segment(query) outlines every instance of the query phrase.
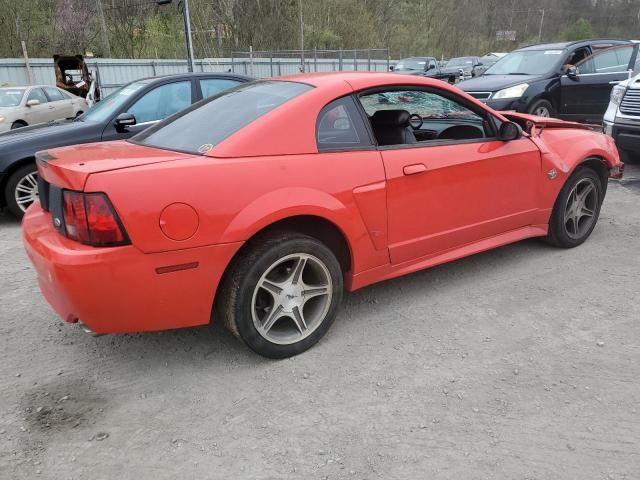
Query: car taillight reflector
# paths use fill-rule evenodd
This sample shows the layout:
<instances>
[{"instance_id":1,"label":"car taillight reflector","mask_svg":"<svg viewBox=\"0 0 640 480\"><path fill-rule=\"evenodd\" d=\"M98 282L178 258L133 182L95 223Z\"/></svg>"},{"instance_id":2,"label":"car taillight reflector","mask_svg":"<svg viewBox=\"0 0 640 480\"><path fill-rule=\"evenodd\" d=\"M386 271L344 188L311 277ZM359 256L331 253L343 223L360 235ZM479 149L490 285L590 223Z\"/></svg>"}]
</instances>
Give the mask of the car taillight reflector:
<instances>
[{"instance_id":1,"label":"car taillight reflector","mask_svg":"<svg viewBox=\"0 0 640 480\"><path fill-rule=\"evenodd\" d=\"M128 244L129 240L107 196L103 193L86 193L66 190L63 192L65 231L67 237L88 245L99 246L114 246Z\"/></svg>"}]
</instances>

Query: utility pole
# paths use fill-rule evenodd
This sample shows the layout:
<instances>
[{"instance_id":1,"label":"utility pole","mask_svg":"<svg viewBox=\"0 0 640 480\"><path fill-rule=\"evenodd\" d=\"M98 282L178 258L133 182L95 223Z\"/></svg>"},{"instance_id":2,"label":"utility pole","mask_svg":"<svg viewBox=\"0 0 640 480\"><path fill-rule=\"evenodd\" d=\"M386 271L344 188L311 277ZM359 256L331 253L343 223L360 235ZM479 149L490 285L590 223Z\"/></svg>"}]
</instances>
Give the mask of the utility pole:
<instances>
[{"instance_id":1,"label":"utility pole","mask_svg":"<svg viewBox=\"0 0 640 480\"><path fill-rule=\"evenodd\" d=\"M193 48L192 39L191 24L189 10L188 0L181 0L185 34L185 40L187 55L188 71L193 73L194 69L194 63ZM156 4L160 6L165 5L172 3L172 0L156 0Z\"/></svg>"},{"instance_id":2,"label":"utility pole","mask_svg":"<svg viewBox=\"0 0 640 480\"><path fill-rule=\"evenodd\" d=\"M299 12L299 20L300 28L299 26L300 34L300 40L301 62L301 72L304 73L305 71L305 65L304 42L304 23L303 19L302 0L298 0Z\"/></svg>"},{"instance_id":3,"label":"utility pole","mask_svg":"<svg viewBox=\"0 0 640 480\"><path fill-rule=\"evenodd\" d=\"M102 0L96 0L97 13L98 15L101 27L101 32L103 47L105 50L105 57L110 59L111 54L109 38L106 26L103 8L102 5Z\"/></svg>"},{"instance_id":4,"label":"utility pole","mask_svg":"<svg viewBox=\"0 0 640 480\"><path fill-rule=\"evenodd\" d=\"M541 14L538 37L538 42L541 43L542 33L544 18L545 14L545 10L544 8L540 10Z\"/></svg>"}]
</instances>

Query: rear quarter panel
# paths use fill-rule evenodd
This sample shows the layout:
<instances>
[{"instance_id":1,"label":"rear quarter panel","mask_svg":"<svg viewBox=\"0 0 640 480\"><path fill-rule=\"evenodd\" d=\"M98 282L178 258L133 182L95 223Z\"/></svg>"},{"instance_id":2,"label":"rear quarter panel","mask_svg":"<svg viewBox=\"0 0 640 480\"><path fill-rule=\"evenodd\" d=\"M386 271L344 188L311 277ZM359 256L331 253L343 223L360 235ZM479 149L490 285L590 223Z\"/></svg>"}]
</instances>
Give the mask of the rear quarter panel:
<instances>
[{"instance_id":1,"label":"rear quarter panel","mask_svg":"<svg viewBox=\"0 0 640 480\"><path fill-rule=\"evenodd\" d=\"M299 215L314 215L332 222L345 235L351 251L353 272L361 271L388 262L387 248L377 249L360 211L353 191L358 187L375 184L384 186L384 170L379 153L375 151L362 152L334 153L227 159L198 156L181 160L93 174L87 180L85 191L103 191L107 193L119 215L134 245L146 253L166 251L248 240L261 229L281 219ZM198 212L199 222L195 234L183 241L172 240L165 236L160 228L160 214L164 208L173 203L186 203ZM386 221L386 207L383 195L378 214Z\"/></svg>"}]
</instances>

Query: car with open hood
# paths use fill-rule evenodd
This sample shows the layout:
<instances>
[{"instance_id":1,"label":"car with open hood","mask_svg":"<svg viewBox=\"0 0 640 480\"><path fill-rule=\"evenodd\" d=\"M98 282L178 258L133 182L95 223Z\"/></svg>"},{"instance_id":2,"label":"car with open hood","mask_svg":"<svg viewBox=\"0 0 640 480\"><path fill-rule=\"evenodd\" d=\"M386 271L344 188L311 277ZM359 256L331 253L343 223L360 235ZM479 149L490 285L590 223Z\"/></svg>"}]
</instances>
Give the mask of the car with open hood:
<instances>
[{"instance_id":1,"label":"car with open hood","mask_svg":"<svg viewBox=\"0 0 640 480\"><path fill-rule=\"evenodd\" d=\"M98 334L168 329L220 322L258 354L278 358L299 354L314 345L327 331L337 315L344 289L349 291L530 237L540 237L559 247L570 248L584 243L595 227L610 177L621 178L622 168L613 140L585 125L515 113L499 113L447 83L418 76L353 72L330 74L304 74L243 84L204 100L125 141L114 141L51 149L37 154L40 199L26 211L22 224L24 245L36 270L41 292L64 321L82 324L86 330Z\"/></svg>"},{"instance_id":2,"label":"car with open hood","mask_svg":"<svg viewBox=\"0 0 640 480\"><path fill-rule=\"evenodd\" d=\"M628 41L604 39L533 45L516 50L503 57L478 77L461 82L457 85L469 94L497 110L522 112L548 117L556 117L575 121L601 123L614 82L627 78L629 69L635 64L638 45Z\"/></svg>"}]
</instances>

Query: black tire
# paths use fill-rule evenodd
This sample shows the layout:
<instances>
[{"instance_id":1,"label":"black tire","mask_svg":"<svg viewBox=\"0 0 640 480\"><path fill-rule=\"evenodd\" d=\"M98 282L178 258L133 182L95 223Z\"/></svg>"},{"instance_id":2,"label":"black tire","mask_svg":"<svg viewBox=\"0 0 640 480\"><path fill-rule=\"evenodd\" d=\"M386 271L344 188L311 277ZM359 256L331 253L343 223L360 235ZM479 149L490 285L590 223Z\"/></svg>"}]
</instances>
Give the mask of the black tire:
<instances>
[{"instance_id":1,"label":"black tire","mask_svg":"<svg viewBox=\"0 0 640 480\"><path fill-rule=\"evenodd\" d=\"M16 200L15 193L16 195L16 189L18 184L22 178L29 174L37 171L35 163L30 163L23 166L11 174L5 186L5 201L8 209L13 215L19 219L24 215L24 211L20 207Z\"/></svg>"},{"instance_id":2,"label":"black tire","mask_svg":"<svg viewBox=\"0 0 640 480\"><path fill-rule=\"evenodd\" d=\"M542 109L547 111L549 117L555 116L555 110L552 104L548 101L543 99L539 99L532 104L528 109L528 113L531 114L537 115L537 111ZM540 116L545 116L544 114Z\"/></svg>"},{"instance_id":3,"label":"black tire","mask_svg":"<svg viewBox=\"0 0 640 480\"><path fill-rule=\"evenodd\" d=\"M602 202L604 198L604 191L601 178L595 170L587 167L578 167L565 183L557 198L550 218L548 234L546 238L547 242L555 246L563 248L572 248L584 243L594 229L598 219ZM582 182L592 183L597 197L593 202L593 221L578 235L572 235L565 221L565 211L567 207L569 196L577 185Z\"/></svg>"},{"instance_id":4,"label":"black tire","mask_svg":"<svg viewBox=\"0 0 640 480\"><path fill-rule=\"evenodd\" d=\"M78 111L75 116L75 118L77 118L81 116L84 112L82 111Z\"/></svg>"},{"instance_id":5,"label":"black tire","mask_svg":"<svg viewBox=\"0 0 640 480\"><path fill-rule=\"evenodd\" d=\"M259 237L251 241L232 263L225 275L217 295L215 317L222 320L229 331L241 339L256 353L269 358L284 358L293 356L303 352L312 347L328 330L336 317L343 293L343 275L338 261L332 251L315 238L291 232L282 233ZM254 322L253 315L254 309L253 305L254 293L261 278L281 259L294 254L302 254L311 255L325 266L331 278L331 297L327 299L328 309L309 335L294 343L282 344L272 342L259 332ZM271 308L275 308L275 300Z\"/></svg>"},{"instance_id":6,"label":"black tire","mask_svg":"<svg viewBox=\"0 0 640 480\"><path fill-rule=\"evenodd\" d=\"M11 126L11 130L18 129L16 128L21 128L27 126L27 123L26 123L22 121L15 121Z\"/></svg>"}]
</instances>

